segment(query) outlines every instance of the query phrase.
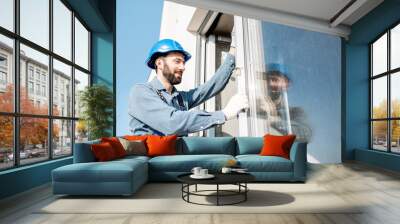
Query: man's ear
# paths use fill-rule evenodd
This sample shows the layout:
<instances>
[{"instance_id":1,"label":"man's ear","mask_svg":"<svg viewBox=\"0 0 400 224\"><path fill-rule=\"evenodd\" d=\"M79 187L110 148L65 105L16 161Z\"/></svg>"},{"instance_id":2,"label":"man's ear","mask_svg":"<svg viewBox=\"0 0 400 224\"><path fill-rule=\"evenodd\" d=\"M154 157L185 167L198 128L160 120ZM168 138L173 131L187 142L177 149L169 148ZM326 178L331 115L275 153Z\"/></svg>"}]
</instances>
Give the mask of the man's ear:
<instances>
[{"instance_id":1,"label":"man's ear","mask_svg":"<svg viewBox=\"0 0 400 224\"><path fill-rule=\"evenodd\" d=\"M157 68L162 68L161 64L162 65L163 65L163 61L160 57L156 59L155 64Z\"/></svg>"}]
</instances>

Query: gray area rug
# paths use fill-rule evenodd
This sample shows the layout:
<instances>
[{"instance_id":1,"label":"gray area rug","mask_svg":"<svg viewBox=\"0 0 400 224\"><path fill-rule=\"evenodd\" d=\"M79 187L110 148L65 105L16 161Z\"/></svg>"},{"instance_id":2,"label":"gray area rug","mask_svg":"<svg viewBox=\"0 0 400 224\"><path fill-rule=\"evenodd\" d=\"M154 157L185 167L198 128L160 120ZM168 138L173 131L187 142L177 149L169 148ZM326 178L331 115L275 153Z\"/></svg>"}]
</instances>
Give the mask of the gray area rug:
<instances>
[{"instance_id":1,"label":"gray area rug","mask_svg":"<svg viewBox=\"0 0 400 224\"><path fill-rule=\"evenodd\" d=\"M35 213L45 213L64 214L68 213L79 214L102 214L106 213L110 214L129 213L360 213L361 206L344 200L335 194L316 184L270 183L248 184L249 189L247 201L236 205L218 206L208 206L191 204L182 200L181 195L181 185L177 183L149 183L142 187L135 195L128 197L81 196L58 196L51 202L41 206ZM200 203L215 204L215 196L192 196L191 201ZM224 197L222 203L228 203L240 199L235 196ZM197 190L210 190L215 189L215 185L201 185ZM232 189L236 186L228 185L222 188L227 190ZM209 194L214 195L211 191Z\"/></svg>"}]
</instances>

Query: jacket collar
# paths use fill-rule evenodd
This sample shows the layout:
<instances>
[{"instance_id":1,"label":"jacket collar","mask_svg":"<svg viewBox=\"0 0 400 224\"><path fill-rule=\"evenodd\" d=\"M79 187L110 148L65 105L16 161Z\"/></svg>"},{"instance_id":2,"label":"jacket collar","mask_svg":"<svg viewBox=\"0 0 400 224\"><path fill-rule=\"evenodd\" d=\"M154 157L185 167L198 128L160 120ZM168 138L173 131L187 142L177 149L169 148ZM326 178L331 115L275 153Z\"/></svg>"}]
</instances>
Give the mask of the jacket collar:
<instances>
[{"instance_id":1,"label":"jacket collar","mask_svg":"<svg viewBox=\"0 0 400 224\"><path fill-rule=\"evenodd\" d=\"M165 91L166 93L166 90L162 83L159 81L157 77L154 77L152 81L151 80L150 85L152 85L155 89ZM178 95L178 92L174 85L173 87L171 96L172 95L173 96Z\"/></svg>"}]
</instances>

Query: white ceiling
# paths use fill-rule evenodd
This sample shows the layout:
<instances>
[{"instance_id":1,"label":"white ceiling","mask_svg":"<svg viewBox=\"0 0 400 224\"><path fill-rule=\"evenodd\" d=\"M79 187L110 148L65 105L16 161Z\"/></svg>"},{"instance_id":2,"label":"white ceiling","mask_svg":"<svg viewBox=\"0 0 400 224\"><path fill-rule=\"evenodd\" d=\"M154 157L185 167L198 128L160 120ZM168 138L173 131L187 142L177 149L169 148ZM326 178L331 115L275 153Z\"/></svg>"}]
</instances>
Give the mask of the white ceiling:
<instances>
[{"instance_id":1,"label":"white ceiling","mask_svg":"<svg viewBox=\"0 0 400 224\"><path fill-rule=\"evenodd\" d=\"M327 33L340 36L347 38L350 33L350 26L357 21L363 16L380 4L384 0L168 0L179 3L209 10L231 14L268 21L315 31ZM350 7L345 7L349 4ZM342 10L344 7L346 10Z\"/></svg>"},{"instance_id":2,"label":"white ceiling","mask_svg":"<svg viewBox=\"0 0 400 224\"><path fill-rule=\"evenodd\" d=\"M328 21L338 12L352 0L250 0L246 1L242 0L224 0L228 2L243 4L269 9L273 9L279 11L303 16L307 16L312 18L321 19Z\"/></svg>"}]
</instances>

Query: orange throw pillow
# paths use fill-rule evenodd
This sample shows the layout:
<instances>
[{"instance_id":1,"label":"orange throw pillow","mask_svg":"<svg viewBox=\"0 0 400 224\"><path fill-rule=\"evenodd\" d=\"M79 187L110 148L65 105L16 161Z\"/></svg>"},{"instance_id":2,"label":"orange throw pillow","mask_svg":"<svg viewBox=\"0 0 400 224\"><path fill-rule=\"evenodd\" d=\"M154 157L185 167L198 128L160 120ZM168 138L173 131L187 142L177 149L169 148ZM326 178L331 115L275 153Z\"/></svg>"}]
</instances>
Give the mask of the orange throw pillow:
<instances>
[{"instance_id":1,"label":"orange throw pillow","mask_svg":"<svg viewBox=\"0 0 400 224\"><path fill-rule=\"evenodd\" d=\"M116 154L117 158L125 157L126 156L126 152L123 146L120 142L118 138L116 137L103 137L102 139L101 137L101 142L106 142L110 143L110 144L114 150L115 154Z\"/></svg>"},{"instance_id":2,"label":"orange throw pillow","mask_svg":"<svg viewBox=\"0 0 400 224\"><path fill-rule=\"evenodd\" d=\"M146 141L146 140L149 135L136 136L134 135L126 135L122 137L125 139L131 141L141 140L142 141Z\"/></svg>"},{"instance_id":3,"label":"orange throw pillow","mask_svg":"<svg viewBox=\"0 0 400 224\"><path fill-rule=\"evenodd\" d=\"M296 136L294 135L281 136L277 136L266 134L264 137L263 146L262 151L261 149L260 155L265 156L278 156L283 157L287 159L290 159L290 149L296 138Z\"/></svg>"},{"instance_id":4,"label":"orange throw pillow","mask_svg":"<svg viewBox=\"0 0 400 224\"><path fill-rule=\"evenodd\" d=\"M148 156L152 157L164 155L176 155L176 143L177 135L165 136L156 136L150 135L152 136L148 136L146 141L148 149Z\"/></svg>"},{"instance_id":5,"label":"orange throw pillow","mask_svg":"<svg viewBox=\"0 0 400 224\"><path fill-rule=\"evenodd\" d=\"M107 142L103 142L98 144L93 144L91 145L91 149L96 159L96 160L101 162L103 161L107 161L112 160L117 158L117 157L113 148L111 144Z\"/></svg>"}]
</instances>

